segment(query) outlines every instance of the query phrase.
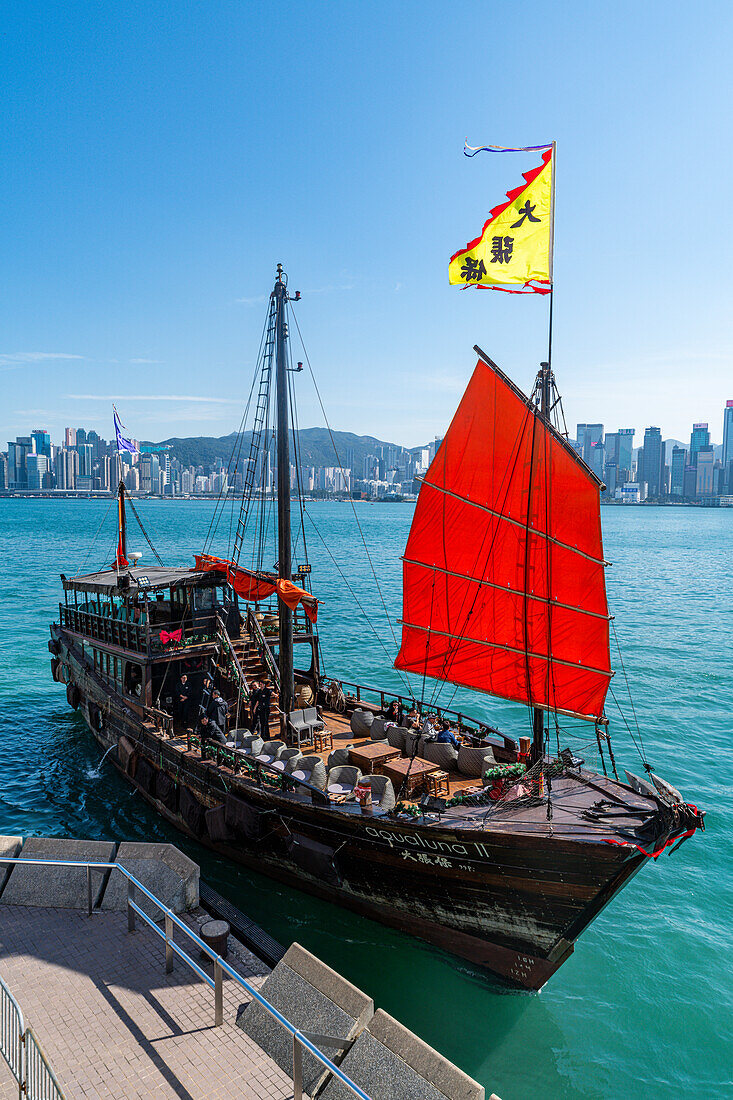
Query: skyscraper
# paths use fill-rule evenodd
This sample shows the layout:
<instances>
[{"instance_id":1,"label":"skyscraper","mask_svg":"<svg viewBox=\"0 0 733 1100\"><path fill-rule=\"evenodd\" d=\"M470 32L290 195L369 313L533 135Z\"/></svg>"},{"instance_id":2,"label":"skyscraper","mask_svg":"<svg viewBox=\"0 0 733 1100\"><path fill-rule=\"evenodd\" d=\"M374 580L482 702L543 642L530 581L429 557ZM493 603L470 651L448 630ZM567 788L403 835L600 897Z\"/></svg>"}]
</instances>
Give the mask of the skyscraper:
<instances>
[{"instance_id":1,"label":"skyscraper","mask_svg":"<svg viewBox=\"0 0 733 1100\"><path fill-rule=\"evenodd\" d=\"M49 478L50 458L41 452L36 454L28 454L26 461L27 471L27 486L29 490L39 490L50 487Z\"/></svg>"},{"instance_id":2,"label":"skyscraper","mask_svg":"<svg viewBox=\"0 0 733 1100\"><path fill-rule=\"evenodd\" d=\"M647 498L658 499L663 495L664 481L664 449L660 429L656 427L649 427L645 429L643 449L643 476L647 486Z\"/></svg>"},{"instance_id":3,"label":"skyscraper","mask_svg":"<svg viewBox=\"0 0 733 1100\"><path fill-rule=\"evenodd\" d=\"M690 441L690 464L697 467L697 457L698 453L702 448L710 445L710 434L708 429L709 425L705 422L693 424L693 428Z\"/></svg>"},{"instance_id":4,"label":"skyscraper","mask_svg":"<svg viewBox=\"0 0 733 1100\"><path fill-rule=\"evenodd\" d=\"M697 462L696 495L698 499L713 496L713 490L714 448L710 445L700 447L697 453Z\"/></svg>"},{"instance_id":5,"label":"skyscraper","mask_svg":"<svg viewBox=\"0 0 733 1100\"><path fill-rule=\"evenodd\" d=\"M50 459L51 457L51 446L50 435L47 431L40 429L36 429L31 433L31 437L35 445L35 454L44 455Z\"/></svg>"},{"instance_id":6,"label":"skyscraper","mask_svg":"<svg viewBox=\"0 0 733 1100\"><path fill-rule=\"evenodd\" d=\"M632 480L632 471L635 428L620 428L616 434L617 440L617 475L619 484L624 484Z\"/></svg>"},{"instance_id":7,"label":"skyscraper","mask_svg":"<svg viewBox=\"0 0 733 1100\"><path fill-rule=\"evenodd\" d=\"M27 468L26 464L28 455L34 453L34 440L30 437L16 437L15 442L8 442L8 470L9 488L20 490L27 488Z\"/></svg>"},{"instance_id":8,"label":"skyscraper","mask_svg":"<svg viewBox=\"0 0 733 1100\"><path fill-rule=\"evenodd\" d=\"M65 430L65 446L67 449L76 446L76 430L67 427Z\"/></svg>"},{"instance_id":9,"label":"skyscraper","mask_svg":"<svg viewBox=\"0 0 733 1100\"><path fill-rule=\"evenodd\" d=\"M687 451L684 447L680 447L675 445L672 451L671 476L670 492L671 496L681 498L684 493L684 474L687 463Z\"/></svg>"},{"instance_id":10,"label":"skyscraper","mask_svg":"<svg viewBox=\"0 0 733 1100\"><path fill-rule=\"evenodd\" d=\"M730 462L733 461L733 400L728 400L724 410L723 433L723 442L722 461L723 467L727 470Z\"/></svg>"}]
</instances>

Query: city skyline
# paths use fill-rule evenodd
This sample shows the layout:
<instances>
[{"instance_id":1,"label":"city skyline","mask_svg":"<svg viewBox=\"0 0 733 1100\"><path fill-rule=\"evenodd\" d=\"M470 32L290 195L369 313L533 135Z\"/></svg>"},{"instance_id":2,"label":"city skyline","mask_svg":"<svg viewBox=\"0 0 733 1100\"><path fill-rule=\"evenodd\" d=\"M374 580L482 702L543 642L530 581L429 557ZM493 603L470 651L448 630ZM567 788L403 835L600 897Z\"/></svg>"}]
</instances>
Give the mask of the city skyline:
<instances>
[{"instance_id":1,"label":"city skyline","mask_svg":"<svg viewBox=\"0 0 733 1100\"><path fill-rule=\"evenodd\" d=\"M65 427L62 441L54 444L47 429L35 428L28 435L9 440L7 452L0 452L0 493L111 491L121 476L128 491L159 496L207 495L243 491L243 474L233 462L237 447L226 448L230 437L178 439L139 446L139 440L127 438L132 453L107 440L94 429ZM636 428L623 426L608 432L602 422L578 422L571 444L603 484L603 500L631 503L670 500L692 502L733 501L733 399L727 399L722 410L722 443L714 443L708 422L692 422L688 447L682 440L664 436L659 426L645 426L641 446L635 447ZM413 449L367 436L342 435L343 456L335 452L333 465L301 459L289 466L291 491L315 496L353 495L374 499L414 497L443 436ZM256 483L263 494L273 494L275 485L274 435L257 468ZM209 444L222 445L214 460L187 462L175 454L176 448L198 446L199 452ZM319 429L302 429L297 433L300 441Z\"/></svg>"}]
</instances>

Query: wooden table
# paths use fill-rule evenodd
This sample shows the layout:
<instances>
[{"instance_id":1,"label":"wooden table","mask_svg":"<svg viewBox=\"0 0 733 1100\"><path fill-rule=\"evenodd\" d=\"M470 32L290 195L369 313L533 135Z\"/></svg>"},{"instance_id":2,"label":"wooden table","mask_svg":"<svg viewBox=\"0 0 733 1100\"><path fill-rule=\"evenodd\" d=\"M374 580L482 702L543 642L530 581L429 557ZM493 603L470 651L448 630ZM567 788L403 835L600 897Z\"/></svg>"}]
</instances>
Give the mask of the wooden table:
<instances>
[{"instance_id":1,"label":"wooden table","mask_svg":"<svg viewBox=\"0 0 733 1100\"><path fill-rule=\"evenodd\" d=\"M383 765L382 773L392 780L396 795L399 796L403 783L407 780L402 794L402 798L411 798L426 788L427 777L432 773L440 770L439 766L420 758L415 758L411 761L405 757L397 760L391 760Z\"/></svg>"},{"instance_id":2,"label":"wooden table","mask_svg":"<svg viewBox=\"0 0 733 1100\"><path fill-rule=\"evenodd\" d=\"M380 774L387 762L400 755L400 749L391 746L386 742L372 742L363 745L359 745L349 750L350 763L361 770L363 774Z\"/></svg>"}]
</instances>

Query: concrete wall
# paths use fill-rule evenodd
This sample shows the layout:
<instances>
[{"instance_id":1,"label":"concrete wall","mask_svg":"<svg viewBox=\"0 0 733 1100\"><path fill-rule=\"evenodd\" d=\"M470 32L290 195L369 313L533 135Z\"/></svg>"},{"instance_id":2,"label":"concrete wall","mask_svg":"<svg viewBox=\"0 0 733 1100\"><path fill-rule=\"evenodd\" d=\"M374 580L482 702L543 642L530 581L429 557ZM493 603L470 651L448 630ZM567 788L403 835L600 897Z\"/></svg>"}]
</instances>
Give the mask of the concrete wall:
<instances>
[{"instance_id":1,"label":"concrete wall","mask_svg":"<svg viewBox=\"0 0 733 1100\"><path fill-rule=\"evenodd\" d=\"M124 866L166 906L178 913L195 908L199 905L199 866L170 844L97 841L58 838L29 837L24 842L18 837L0 837L0 856L109 863L118 862ZM87 909L87 878L85 868L7 865L0 864L0 900L1 904ZM127 895L127 879L112 870L105 872L92 872L92 903L106 910L125 910ZM135 901L155 920L161 915L156 906L141 895Z\"/></svg>"}]
</instances>

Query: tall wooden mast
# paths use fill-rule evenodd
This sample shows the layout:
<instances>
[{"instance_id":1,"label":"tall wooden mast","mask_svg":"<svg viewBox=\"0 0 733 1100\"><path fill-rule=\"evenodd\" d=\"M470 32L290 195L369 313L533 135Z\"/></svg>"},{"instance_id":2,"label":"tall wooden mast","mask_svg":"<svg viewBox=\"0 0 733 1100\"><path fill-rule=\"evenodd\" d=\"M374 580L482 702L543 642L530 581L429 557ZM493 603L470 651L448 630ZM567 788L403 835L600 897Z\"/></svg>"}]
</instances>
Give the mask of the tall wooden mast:
<instances>
[{"instance_id":1,"label":"tall wooden mast","mask_svg":"<svg viewBox=\"0 0 733 1100\"><path fill-rule=\"evenodd\" d=\"M551 367L549 362L541 362L537 378L536 388L539 392L539 412L545 421L550 422ZM534 706L533 711L533 741L531 759L532 765L542 760L544 756L545 726L545 710ZM550 295L550 353L551 355L552 323L552 295ZM549 626L550 604L548 597L548 648L550 636ZM548 670L550 666L551 653L548 652ZM549 576L548 578L548 594L549 592ZM549 476L547 470L545 476Z\"/></svg>"},{"instance_id":2,"label":"tall wooden mast","mask_svg":"<svg viewBox=\"0 0 733 1100\"><path fill-rule=\"evenodd\" d=\"M288 300L287 287L281 263L277 265L277 279L273 292L277 304L276 335L277 456L278 538L278 571L280 578L292 581L291 519L290 496L289 401L288 385L286 304ZM293 619L292 612L281 599L279 605L279 634L280 710L286 715L292 710L294 695L293 649Z\"/></svg>"}]
</instances>

